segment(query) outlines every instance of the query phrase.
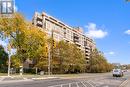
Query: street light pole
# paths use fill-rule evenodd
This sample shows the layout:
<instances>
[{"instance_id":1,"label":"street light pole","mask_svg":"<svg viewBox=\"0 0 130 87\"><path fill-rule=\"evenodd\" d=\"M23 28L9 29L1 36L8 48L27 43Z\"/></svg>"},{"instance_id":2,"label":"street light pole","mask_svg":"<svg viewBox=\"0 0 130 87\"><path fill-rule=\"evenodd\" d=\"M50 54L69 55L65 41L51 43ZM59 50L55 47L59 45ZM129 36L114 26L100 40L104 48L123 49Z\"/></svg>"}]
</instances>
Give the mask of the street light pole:
<instances>
[{"instance_id":1,"label":"street light pole","mask_svg":"<svg viewBox=\"0 0 130 87\"><path fill-rule=\"evenodd\" d=\"M50 75L50 65L51 67L50 62L50 56L51 58L50 53L50 45L48 45L48 75Z\"/></svg>"},{"instance_id":2,"label":"street light pole","mask_svg":"<svg viewBox=\"0 0 130 87\"><path fill-rule=\"evenodd\" d=\"M10 76L10 51L9 53L8 64L8 76Z\"/></svg>"},{"instance_id":3,"label":"street light pole","mask_svg":"<svg viewBox=\"0 0 130 87\"><path fill-rule=\"evenodd\" d=\"M92 72L92 57L93 59L92 54L92 46L90 46L90 72Z\"/></svg>"},{"instance_id":4,"label":"street light pole","mask_svg":"<svg viewBox=\"0 0 130 87\"><path fill-rule=\"evenodd\" d=\"M8 76L10 76L10 65L11 61L10 63L11 51L11 47L9 43L7 48L9 57L8 60Z\"/></svg>"},{"instance_id":5,"label":"street light pole","mask_svg":"<svg viewBox=\"0 0 130 87\"><path fill-rule=\"evenodd\" d=\"M52 40L51 45L49 42L48 45L48 75L51 75L52 70L51 63L51 59L53 59L53 44L52 46L53 42L53 28L52 31L52 36L51 34ZM52 53L51 54L51 52L52 52Z\"/></svg>"}]
</instances>

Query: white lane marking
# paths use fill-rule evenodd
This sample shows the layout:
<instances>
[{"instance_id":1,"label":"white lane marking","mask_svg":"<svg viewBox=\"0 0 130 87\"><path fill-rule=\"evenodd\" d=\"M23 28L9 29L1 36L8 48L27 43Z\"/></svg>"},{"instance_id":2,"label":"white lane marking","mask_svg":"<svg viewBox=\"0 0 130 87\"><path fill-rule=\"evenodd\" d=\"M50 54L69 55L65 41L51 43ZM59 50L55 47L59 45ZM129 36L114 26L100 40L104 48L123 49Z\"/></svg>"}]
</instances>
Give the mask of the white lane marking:
<instances>
[{"instance_id":1,"label":"white lane marking","mask_svg":"<svg viewBox=\"0 0 130 87\"><path fill-rule=\"evenodd\" d=\"M77 82L73 82L71 83L62 84L58 85L48 86L49 87L55 87L60 86L61 87L65 85L74 84Z\"/></svg>"},{"instance_id":2,"label":"white lane marking","mask_svg":"<svg viewBox=\"0 0 130 87\"><path fill-rule=\"evenodd\" d=\"M108 86L102 86L105 87L110 87Z\"/></svg>"},{"instance_id":3,"label":"white lane marking","mask_svg":"<svg viewBox=\"0 0 130 87\"><path fill-rule=\"evenodd\" d=\"M78 83L80 82L76 82L77 87L79 87Z\"/></svg>"},{"instance_id":4,"label":"white lane marking","mask_svg":"<svg viewBox=\"0 0 130 87\"><path fill-rule=\"evenodd\" d=\"M88 87L83 83L85 82L80 82L82 83L84 87Z\"/></svg>"},{"instance_id":5,"label":"white lane marking","mask_svg":"<svg viewBox=\"0 0 130 87\"><path fill-rule=\"evenodd\" d=\"M97 85L93 82L95 81L90 81L88 82L94 85Z\"/></svg>"},{"instance_id":6,"label":"white lane marking","mask_svg":"<svg viewBox=\"0 0 130 87\"><path fill-rule=\"evenodd\" d=\"M90 82L86 82L92 86L90 87L96 87L94 86L90 83Z\"/></svg>"},{"instance_id":7,"label":"white lane marking","mask_svg":"<svg viewBox=\"0 0 130 87\"><path fill-rule=\"evenodd\" d=\"M88 81L84 81L84 82L87 86L88 87L96 87L94 86L90 83Z\"/></svg>"}]
</instances>

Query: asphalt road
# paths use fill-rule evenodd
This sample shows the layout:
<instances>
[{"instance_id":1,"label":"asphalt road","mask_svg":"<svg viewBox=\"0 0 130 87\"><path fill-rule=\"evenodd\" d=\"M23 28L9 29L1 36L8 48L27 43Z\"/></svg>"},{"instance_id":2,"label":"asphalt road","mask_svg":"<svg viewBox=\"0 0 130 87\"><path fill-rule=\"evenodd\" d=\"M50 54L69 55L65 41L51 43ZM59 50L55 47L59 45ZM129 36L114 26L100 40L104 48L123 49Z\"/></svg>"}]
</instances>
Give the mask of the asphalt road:
<instances>
[{"instance_id":1,"label":"asphalt road","mask_svg":"<svg viewBox=\"0 0 130 87\"><path fill-rule=\"evenodd\" d=\"M92 74L88 76L85 75L87 74L84 74L80 76L77 78L66 78L64 79L65 78L60 79L62 78L56 78L43 80L39 80L23 81L19 82L7 83L0 83L0 87L119 87L120 84L124 81L130 77L130 73L128 72L126 72L124 77L112 77L112 75L110 74L99 74L97 75L93 74L92 76Z\"/></svg>"}]
</instances>

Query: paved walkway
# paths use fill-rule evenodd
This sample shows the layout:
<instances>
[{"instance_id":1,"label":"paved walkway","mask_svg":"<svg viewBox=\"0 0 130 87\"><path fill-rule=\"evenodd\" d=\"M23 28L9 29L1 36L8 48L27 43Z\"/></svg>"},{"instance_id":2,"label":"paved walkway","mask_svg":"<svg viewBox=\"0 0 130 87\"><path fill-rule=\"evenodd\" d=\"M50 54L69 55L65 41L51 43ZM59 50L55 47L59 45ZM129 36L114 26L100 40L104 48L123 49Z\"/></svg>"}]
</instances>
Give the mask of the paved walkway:
<instances>
[{"instance_id":1,"label":"paved walkway","mask_svg":"<svg viewBox=\"0 0 130 87\"><path fill-rule=\"evenodd\" d=\"M42 77L38 77L32 78L34 77L28 78L26 78L22 76L0 76L0 83L7 82L11 82L24 81L28 81L41 80L50 79L54 79L58 77L44 77L40 76Z\"/></svg>"},{"instance_id":2,"label":"paved walkway","mask_svg":"<svg viewBox=\"0 0 130 87\"><path fill-rule=\"evenodd\" d=\"M24 80L24 78L20 77L7 76L1 76L0 78L0 82L5 81L9 81L14 80L12 81L17 80Z\"/></svg>"},{"instance_id":3,"label":"paved walkway","mask_svg":"<svg viewBox=\"0 0 130 87\"><path fill-rule=\"evenodd\" d=\"M130 87L130 79L129 79L127 84L126 87Z\"/></svg>"}]
</instances>

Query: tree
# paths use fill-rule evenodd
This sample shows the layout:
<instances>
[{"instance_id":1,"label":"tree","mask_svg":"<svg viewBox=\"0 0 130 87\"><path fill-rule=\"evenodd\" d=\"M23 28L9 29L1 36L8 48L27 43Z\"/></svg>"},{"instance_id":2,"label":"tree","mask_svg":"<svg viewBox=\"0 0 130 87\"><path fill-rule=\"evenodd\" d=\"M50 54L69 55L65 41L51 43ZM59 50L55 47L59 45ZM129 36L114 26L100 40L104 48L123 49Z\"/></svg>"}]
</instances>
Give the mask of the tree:
<instances>
[{"instance_id":1,"label":"tree","mask_svg":"<svg viewBox=\"0 0 130 87\"><path fill-rule=\"evenodd\" d=\"M130 69L130 64L128 64L127 67L127 69Z\"/></svg>"},{"instance_id":2,"label":"tree","mask_svg":"<svg viewBox=\"0 0 130 87\"><path fill-rule=\"evenodd\" d=\"M2 68L6 66L8 58L8 54L7 54L4 49L0 44L0 68Z\"/></svg>"},{"instance_id":3,"label":"tree","mask_svg":"<svg viewBox=\"0 0 130 87\"><path fill-rule=\"evenodd\" d=\"M25 34L27 28L28 28L24 18L21 14L18 13L14 13L12 18L5 18L1 17L0 20L0 31L3 37L8 38L11 45L13 46L11 47L17 49L17 54L20 54L18 55L21 61L23 62L24 59L22 55L22 48L21 47L23 43L23 38L25 37L24 33Z\"/></svg>"},{"instance_id":4,"label":"tree","mask_svg":"<svg viewBox=\"0 0 130 87\"><path fill-rule=\"evenodd\" d=\"M70 57L69 52L69 44L67 42L61 41L60 41L57 46L57 50L58 58L57 56L59 63L59 65L60 73L64 73L64 72L68 71L69 65L69 59L70 61L69 57L70 59L69 55Z\"/></svg>"},{"instance_id":5,"label":"tree","mask_svg":"<svg viewBox=\"0 0 130 87\"><path fill-rule=\"evenodd\" d=\"M12 55L11 58L11 67L16 68L20 68L18 67L22 65L20 59L20 57L19 59L17 55Z\"/></svg>"},{"instance_id":6,"label":"tree","mask_svg":"<svg viewBox=\"0 0 130 87\"><path fill-rule=\"evenodd\" d=\"M24 32L24 37L20 37L18 38L22 41L18 42L22 45L20 45L20 49L18 52L17 50L16 57L20 58L21 56L22 60L21 59L20 61L22 61L22 63L26 60L28 59L32 61L33 61L34 67L38 67L38 68L42 69L46 68L44 67L47 66L47 58L46 53L47 55L45 46L46 42L46 34L38 28L30 24L28 24L28 27L25 31L27 32ZM13 44L16 44L15 40L14 42L13 40ZM18 62L19 60L17 60Z\"/></svg>"},{"instance_id":7,"label":"tree","mask_svg":"<svg viewBox=\"0 0 130 87\"><path fill-rule=\"evenodd\" d=\"M43 69L47 67L48 63L47 57L46 53L47 55L46 49L46 45L47 41L46 38L46 34L38 28L32 25L30 25L30 27L28 31L26 32L24 41L23 48L25 52L25 56L30 59L34 61L35 62L35 66L41 68L39 69Z\"/></svg>"},{"instance_id":8,"label":"tree","mask_svg":"<svg viewBox=\"0 0 130 87\"><path fill-rule=\"evenodd\" d=\"M76 47L78 46L75 45L70 46L73 47L73 51L74 55L73 54L74 61L73 59L74 66L74 70L76 70L75 73L76 71L83 72L85 71L86 61L85 56L83 51ZM71 48L70 47L70 49L71 49Z\"/></svg>"},{"instance_id":9,"label":"tree","mask_svg":"<svg viewBox=\"0 0 130 87\"><path fill-rule=\"evenodd\" d=\"M112 70L112 65L107 62L107 61L101 52L100 52L96 49L93 51L92 52L90 57L90 61L89 70L91 72L96 72L94 73L101 72L108 72Z\"/></svg>"},{"instance_id":10,"label":"tree","mask_svg":"<svg viewBox=\"0 0 130 87\"><path fill-rule=\"evenodd\" d=\"M86 60L84 54L84 52L78 48L75 44L69 44L69 50L68 48L69 52L68 50L69 60L68 64L69 66L69 72L76 73L77 72L81 72L85 71Z\"/></svg>"},{"instance_id":11,"label":"tree","mask_svg":"<svg viewBox=\"0 0 130 87\"><path fill-rule=\"evenodd\" d=\"M35 66L40 67L38 68L43 68L44 65L48 65L46 64L47 62L47 57L44 55L46 54L45 47L46 40L45 37L46 36L44 32L38 28L34 26L30 23L26 22L26 21L22 15L18 13L15 13L12 18L2 18L1 16L0 21L0 29L1 33L5 38L9 38L9 41L12 47L12 48L16 49L16 53L15 57L17 58L13 58L13 61L19 61L19 58L22 65L26 59L29 59L35 62ZM20 64L15 64L18 65Z\"/></svg>"},{"instance_id":12,"label":"tree","mask_svg":"<svg viewBox=\"0 0 130 87\"><path fill-rule=\"evenodd\" d=\"M54 54L52 55L54 55L52 60L53 68L53 69L57 70L54 72L61 71L58 73L70 73L83 72L85 69L85 65L86 61L84 55L82 51L78 49L76 45L66 42L62 41L61 41L59 42L58 42L57 46L54 50Z\"/></svg>"}]
</instances>

